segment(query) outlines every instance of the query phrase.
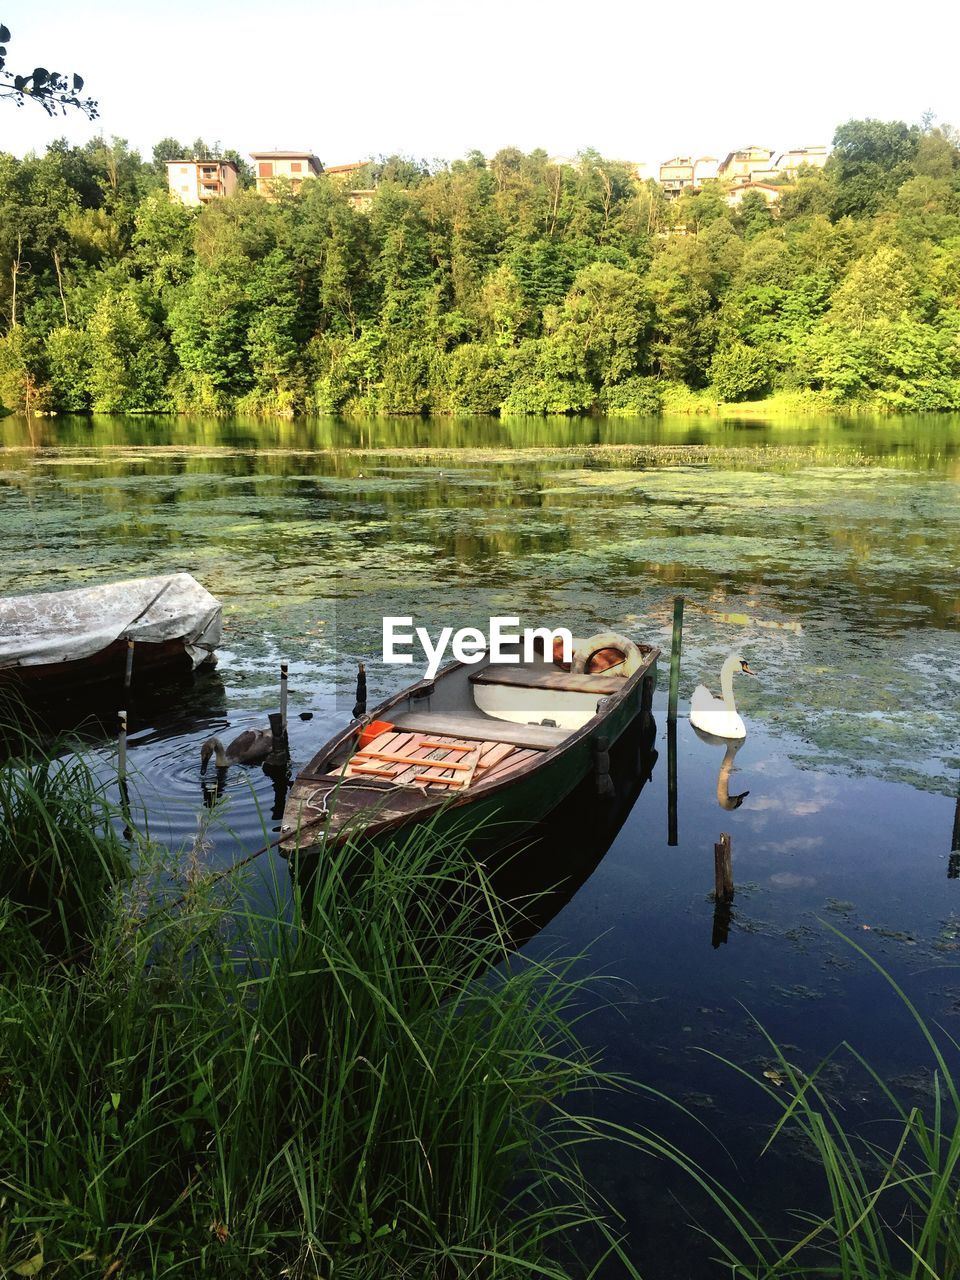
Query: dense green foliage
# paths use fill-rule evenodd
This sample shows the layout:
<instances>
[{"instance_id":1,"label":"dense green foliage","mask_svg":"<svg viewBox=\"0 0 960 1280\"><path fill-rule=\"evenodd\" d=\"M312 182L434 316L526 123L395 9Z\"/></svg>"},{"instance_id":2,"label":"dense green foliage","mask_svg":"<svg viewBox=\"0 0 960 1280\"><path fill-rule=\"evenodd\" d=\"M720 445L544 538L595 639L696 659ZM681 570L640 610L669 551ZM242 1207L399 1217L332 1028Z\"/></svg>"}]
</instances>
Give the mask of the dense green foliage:
<instances>
[{"instance_id":1,"label":"dense green foliage","mask_svg":"<svg viewBox=\"0 0 960 1280\"><path fill-rule=\"evenodd\" d=\"M508 912L468 849L422 828L386 852L349 845L298 868L291 907L258 915L204 866L205 830L180 862L141 843L134 872L100 784L81 758L58 759L55 749L6 759L0 777L0 1274L93 1277L296 1276L306 1280L399 1280L404 1277L566 1280L612 1274L640 1278L577 1169L576 1150L582 1143L623 1143L680 1169L716 1209L718 1276L904 1280L955 1276L960 1265L957 1042L943 1032L939 1042L893 978L886 979L915 1020L934 1066L925 1106L908 1105L851 1049L866 1075L843 1102L829 1073L834 1053L807 1074L768 1037L769 1069L737 1067L781 1112L768 1143L788 1141L824 1171L826 1208L799 1213L793 1239L772 1234L730 1187L639 1118L635 1127L570 1111L579 1092L625 1083L599 1074L571 1029L582 988L556 959L550 968L510 956ZM850 1114L870 1096L866 1131Z\"/></svg>"},{"instance_id":2,"label":"dense green foliage","mask_svg":"<svg viewBox=\"0 0 960 1280\"><path fill-rule=\"evenodd\" d=\"M335 178L324 176L270 202L249 191L196 211L169 201L162 161L181 148L165 138L147 164L118 140L78 149L54 142L42 158L0 155L0 396L7 408L38 411L231 410L277 413L655 412L666 399L705 405L788 392L828 406L852 403L912 410L960 408L960 147L952 130L866 120L841 125L825 172L802 171L773 213L756 192L731 209L718 185L669 203L655 184L638 184L628 167L588 151L574 165L553 164L543 152L501 151L488 163L477 154L435 171L395 160L371 167L379 184L369 209L355 209Z\"/></svg>"},{"instance_id":3,"label":"dense green foliage","mask_svg":"<svg viewBox=\"0 0 960 1280\"><path fill-rule=\"evenodd\" d=\"M605 1251L619 1248L582 1187L565 1129L571 1122L560 1100L598 1081L587 1055L570 1037L565 1012L578 987L559 969L509 962L503 917L474 858L423 829L387 853L346 848L321 858L288 912L277 882L276 909L261 917L243 906L235 877L216 886L203 865L203 834L182 862L141 845L133 877L99 785L87 767L33 754L0 766L0 1275L167 1277L224 1276L373 1280L399 1277L566 1278L563 1241L593 1222Z\"/></svg>"}]
</instances>

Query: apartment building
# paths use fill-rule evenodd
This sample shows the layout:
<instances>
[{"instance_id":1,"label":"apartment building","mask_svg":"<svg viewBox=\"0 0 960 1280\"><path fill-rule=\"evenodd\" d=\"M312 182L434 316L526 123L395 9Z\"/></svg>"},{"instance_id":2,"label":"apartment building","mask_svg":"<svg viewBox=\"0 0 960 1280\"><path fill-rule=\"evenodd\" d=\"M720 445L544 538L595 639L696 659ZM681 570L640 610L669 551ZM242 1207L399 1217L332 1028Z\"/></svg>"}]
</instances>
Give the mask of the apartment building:
<instances>
[{"instance_id":1,"label":"apartment building","mask_svg":"<svg viewBox=\"0 0 960 1280\"><path fill-rule=\"evenodd\" d=\"M194 207L234 194L238 183L238 169L236 163L230 160L219 159L197 160L179 159L166 162L168 188L171 194L183 204Z\"/></svg>"},{"instance_id":2,"label":"apartment building","mask_svg":"<svg viewBox=\"0 0 960 1280\"><path fill-rule=\"evenodd\" d=\"M275 192L274 183L279 179L286 179L292 192L296 195L305 179L318 176L322 171L321 163L316 155L305 151L283 150L275 150L250 153L254 166L257 193L269 199L274 197Z\"/></svg>"}]
</instances>

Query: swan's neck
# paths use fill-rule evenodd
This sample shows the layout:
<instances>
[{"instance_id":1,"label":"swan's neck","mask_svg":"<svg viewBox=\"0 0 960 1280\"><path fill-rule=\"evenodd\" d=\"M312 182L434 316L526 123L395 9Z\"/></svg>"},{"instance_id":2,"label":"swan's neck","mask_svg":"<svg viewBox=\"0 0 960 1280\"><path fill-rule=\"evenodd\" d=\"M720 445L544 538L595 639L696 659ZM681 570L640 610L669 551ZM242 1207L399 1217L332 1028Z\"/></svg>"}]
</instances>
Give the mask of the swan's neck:
<instances>
[{"instance_id":1,"label":"swan's neck","mask_svg":"<svg viewBox=\"0 0 960 1280\"><path fill-rule=\"evenodd\" d=\"M212 743L216 767L221 768L226 768L230 764L223 744L219 738L215 738Z\"/></svg>"},{"instance_id":2,"label":"swan's neck","mask_svg":"<svg viewBox=\"0 0 960 1280\"><path fill-rule=\"evenodd\" d=\"M726 710L732 714L736 714L736 706L733 689L733 676L740 664L735 657L726 661L721 670L721 693Z\"/></svg>"}]
</instances>

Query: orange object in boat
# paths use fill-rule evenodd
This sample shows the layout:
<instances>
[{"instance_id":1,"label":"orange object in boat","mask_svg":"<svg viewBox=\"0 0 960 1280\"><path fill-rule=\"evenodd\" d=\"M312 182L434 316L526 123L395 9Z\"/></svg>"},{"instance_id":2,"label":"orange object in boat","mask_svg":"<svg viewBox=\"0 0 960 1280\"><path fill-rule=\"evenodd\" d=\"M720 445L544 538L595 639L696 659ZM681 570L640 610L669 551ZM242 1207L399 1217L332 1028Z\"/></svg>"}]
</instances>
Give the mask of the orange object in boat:
<instances>
[{"instance_id":1,"label":"orange object in boat","mask_svg":"<svg viewBox=\"0 0 960 1280\"><path fill-rule=\"evenodd\" d=\"M383 733L389 732L395 729L394 724L380 720L375 720L363 728L359 736L359 746L362 750Z\"/></svg>"}]
</instances>

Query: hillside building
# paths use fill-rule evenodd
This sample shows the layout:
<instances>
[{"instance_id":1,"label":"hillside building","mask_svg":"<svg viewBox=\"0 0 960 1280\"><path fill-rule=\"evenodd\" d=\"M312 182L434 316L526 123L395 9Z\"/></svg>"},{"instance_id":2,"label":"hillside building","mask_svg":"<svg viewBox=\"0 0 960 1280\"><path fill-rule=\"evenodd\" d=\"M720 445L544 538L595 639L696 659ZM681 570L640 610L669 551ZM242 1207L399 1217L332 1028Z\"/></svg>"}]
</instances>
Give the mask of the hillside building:
<instances>
[{"instance_id":1,"label":"hillside building","mask_svg":"<svg viewBox=\"0 0 960 1280\"><path fill-rule=\"evenodd\" d=\"M694 163L691 157L677 156L661 164L659 171L659 183L668 197L674 198L680 195L684 191L692 188L694 181Z\"/></svg>"},{"instance_id":2,"label":"hillside building","mask_svg":"<svg viewBox=\"0 0 960 1280\"><path fill-rule=\"evenodd\" d=\"M259 194L269 199L274 198L274 184L277 179L286 179L292 192L298 193L304 180L319 175L322 171L322 166L317 156L305 151L283 150L250 153L255 169L256 189Z\"/></svg>"},{"instance_id":3,"label":"hillside building","mask_svg":"<svg viewBox=\"0 0 960 1280\"><path fill-rule=\"evenodd\" d=\"M181 203L193 207L208 203L213 200L230 196L235 192L238 184L238 169L235 161L220 159L197 160L179 159L166 162L168 190Z\"/></svg>"},{"instance_id":4,"label":"hillside building","mask_svg":"<svg viewBox=\"0 0 960 1280\"><path fill-rule=\"evenodd\" d=\"M746 195L750 192L756 192L764 198L768 206L774 206L778 204L785 188L767 183L750 181L742 181L732 186L726 193L724 197L728 206L735 208L739 206Z\"/></svg>"},{"instance_id":5,"label":"hillside building","mask_svg":"<svg viewBox=\"0 0 960 1280\"><path fill-rule=\"evenodd\" d=\"M776 172L773 168L773 149L752 144L729 153L719 165L718 174L721 179L746 181L758 180L761 173L768 175Z\"/></svg>"},{"instance_id":6,"label":"hillside building","mask_svg":"<svg viewBox=\"0 0 960 1280\"><path fill-rule=\"evenodd\" d=\"M794 178L801 167L807 167L821 170L826 164L828 156L828 150L826 146L808 146L796 148L782 153L778 156L776 164L778 172L781 176Z\"/></svg>"}]
</instances>

